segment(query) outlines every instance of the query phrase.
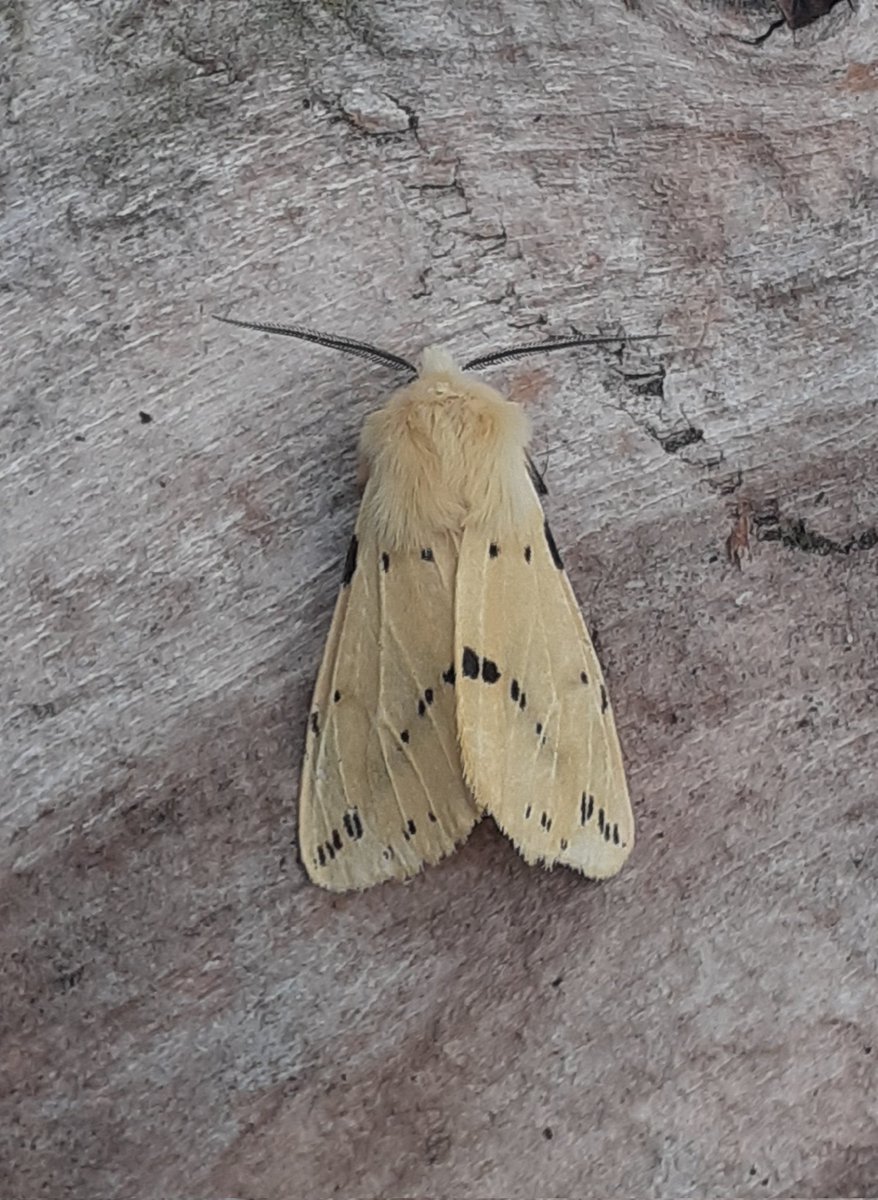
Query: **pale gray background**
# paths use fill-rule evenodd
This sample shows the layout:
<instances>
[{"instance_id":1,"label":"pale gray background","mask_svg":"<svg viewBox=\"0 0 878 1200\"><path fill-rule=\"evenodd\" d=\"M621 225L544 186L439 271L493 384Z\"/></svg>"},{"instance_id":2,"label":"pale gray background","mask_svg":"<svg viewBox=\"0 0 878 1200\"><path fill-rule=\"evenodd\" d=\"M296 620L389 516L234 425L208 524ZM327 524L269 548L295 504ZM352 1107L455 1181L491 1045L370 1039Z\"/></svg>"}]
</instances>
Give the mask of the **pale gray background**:
<instances>
[{"instance_id":1,"label":"pale gray background","mask_svg":"<svg viewBox=\"0 0 878 1200\"><path fill-rule=\"evenodd\" d=\"M254 3L7 3L0 5L4 102L2 306L2 911L0 1156L3 1200L284 1200L288 1197L840 1197L878 1194L875 1003L878 390L878 21L870 1L748 47L777 11L667 0ZM629 768L640 841L625 872L605 886L527 868L492 826L415 883L336 899L308 885L295 857L295 801L305 714L357 505L354 447L361 420L393 383L387 372L327 352L216 325L209 313L306 321L411 354L435 339L462 355L570 329L663 334L657 343L520 361L489 377L532 412L555 532L606 666ZM737 516L749 510L755 554L736 570L724 550Z\"/></svg>"}]
</instances>

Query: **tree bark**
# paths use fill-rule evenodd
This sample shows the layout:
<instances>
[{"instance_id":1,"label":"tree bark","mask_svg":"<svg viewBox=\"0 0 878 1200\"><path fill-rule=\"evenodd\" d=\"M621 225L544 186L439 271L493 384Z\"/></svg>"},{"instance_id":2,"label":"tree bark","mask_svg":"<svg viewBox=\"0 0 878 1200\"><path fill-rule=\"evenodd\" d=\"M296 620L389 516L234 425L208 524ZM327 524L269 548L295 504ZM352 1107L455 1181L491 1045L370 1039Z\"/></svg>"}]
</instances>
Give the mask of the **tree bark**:
<instances>
[{"instance_id":1,"label":"tree bark","mask_svg":"<svg viewBox=\"0 0 878 1200\"><path fill-rule=\"evenodd\" d=\"M778 15L773 5L503 1L452 5L364 0L236 5L36 3L0 11L5 109L2 468L3 831L0 995L5 1196L214 1200L324 1196L838 1197L871 1194L878 1169L874 1031L878 649L876 459L878 29L872 4L840 5L807 29L758 38ZM300 322L412 355L438 341L461 357L571 330L619 335L618 345L509 362L485 378L531 411L554 531L606 669L629 772L639 842L625 871L607 885L528 868L489 821L452 857L411 883L338 898L310 886L296 858L295 803L308 703L357 506L355 447L360 423L394 383L381 369L318 348L219 326L210 314Z\"/></svg>"}]
</instances>

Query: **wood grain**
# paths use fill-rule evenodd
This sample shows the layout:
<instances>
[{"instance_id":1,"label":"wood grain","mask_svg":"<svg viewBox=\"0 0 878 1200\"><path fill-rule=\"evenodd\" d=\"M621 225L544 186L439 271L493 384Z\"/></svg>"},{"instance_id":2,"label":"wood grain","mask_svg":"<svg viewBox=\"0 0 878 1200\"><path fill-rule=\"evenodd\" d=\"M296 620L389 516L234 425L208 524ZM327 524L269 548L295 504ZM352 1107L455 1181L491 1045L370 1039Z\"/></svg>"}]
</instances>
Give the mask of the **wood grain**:
<instances>
[{"instance_id":1,"label":"wood grain","mask_svg":"<svg viewBox=\"0 0 878 1200\"><path fill-rule=\"evenodd\" d=\"M878 636L874 609L878 560L876 24L873 4L839 5L809 28L746 46L777 15L773 5L482 1L452 5L366 0L198 6L168 3L1 6L6 136L2 222L2 676L1 1158L4 1196L208 1200L344 1197L831 1197L873 1195L878 1172L874 1034ZM357 505L354 447L360 422L392 382L368 364L215 324L210 313L301 321L412 354L438 340L462 356L569 329L663 335L658 341L507 364L489 378L532 411L553 526L606 667L626 756L640 840L627 870L606 886L529 869L487 823L456 856L413 882L339 900L308 886L295 854L295 797L307 705ZM730 564L725 546L746 509L752 557Z\"/></svg>"}]
</instances>

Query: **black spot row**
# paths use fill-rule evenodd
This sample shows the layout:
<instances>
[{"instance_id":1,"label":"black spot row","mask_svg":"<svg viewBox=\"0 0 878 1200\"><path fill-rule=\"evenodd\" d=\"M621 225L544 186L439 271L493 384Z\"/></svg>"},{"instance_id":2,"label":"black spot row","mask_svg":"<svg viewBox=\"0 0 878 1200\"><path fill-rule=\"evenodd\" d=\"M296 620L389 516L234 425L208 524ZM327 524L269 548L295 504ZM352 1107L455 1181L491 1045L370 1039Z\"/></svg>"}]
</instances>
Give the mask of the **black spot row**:
<instances>
[{"instance_id":1,"label":"black spot row","mask_svg":"<svg viewBox=\"0 0 878 1200\"><path fill-rule=\"evenodd\" d=\"M615 845L620 845L620 837L617 823L611 824L605 817L603 808L599 808L598 813L598 827L599 831L603 836L605 841L613 841Z\"/></svg>"},{"instance_id":2,"label":"black spot row","mask_svg":"<svg viewBox=\"0 0 878 1200\"><path fill-rule=\"evenodd\" d=\"M317 847L317 859L321 867L325 867L328 861L332 861L343 848L341 833L337 828L332 830L330 839ZM357 809L346 811L343 818L344 829L350 839L359 840L363 835L363 827Z\"/></svg>"},{"instance_id":3,"label":"black spot row","mask_svg":"<svg viewBox=\"0 0 878 1200\"><path fill-rule=\"evenodd\" d=\"M612 826L605 816L604 808L599 806L597 820L599 833L603 836L605 841L612 841L616 845L621 845L621 840L618 825L615 821ZM583 792L581 796L580 807L580 823L584 826L592 817L594 810L594 797Z\"/></svg>"},{"instance_id":4,"label":"black spot row","mask_svg":"<svg viewBox=\"0 0 878 1200\"><path fill-rule=\"evenodd\" d=\"M540 819L540 825L544 831L549 832L552 824L552 818L544 811L542 811ZM524 816L526 820L530 819L533 810L531 805L529 803L525 809Z\"/></svg>"},{"instance_id":5,"label":"black spot row","mask_svg":"<svg viewBox=\"0 0 878 1200\"><path fill-rule=\"evenodd\" d=\"M349 585L356 571L358 559L358 538L354 534L349 544L344 567L342 585L345 586ZM435 562L433 549L426 547L421 550L421 559L428 562ZM386 552L381 553L381 563L384 573L388 573L390 566L390 555ZM497 557L500 548L493 542L490 547L491 557ZM528 546L525 557L530 561L530 550Z\"/></svg>"},{"instance_id":6,"label":"black spot row","mask_svg":"<svg viewBox=\"0 0 878 1200\"><path fill-rule=\"evenodd\" d=\"M510 695L513 702L517 703L522 711L526 708L526 692L520 689L520 685L516 679L513 679L510 686Z\"/></svg>"},{"instance_id":7,"label":"black spot row","mask_svg":"<svg viewBox=\"0 0 878 1200\"><path fill-rule=\"evenodd\" d=\"M555 567L559 570L563 570L563 563L549 526L548 521L544 521L544 533L549 550Z\"/></svg>"},{"instance_id":8,"label":"black spot row","mask_svg":"<svg viewBox=\"0 0 878 1200\"><path fill-rule=\"evenodd\" d=\"M481 669L479 656L469 647L464 647L461 666L463 676L472 679L479 679L480 669L482 678L486 683L495 684L502 676L495 662L486 657L481 660Z\"/></svg>"},{"instance_id":9,"label":"black spot row","mask_svg":"<svg viewBox=\"0 0 878 1200\"><path fill-rule=\"evenodd\" d=\"M499 545L493 541L489 546L489 555L492 560L499 557L501 551ZM524 557L526 562L530 564L532 557L532 550L530 545L527 545L524 549Z\"/></svg>"},{"instance_id":10,"label":"black spot row","mask_svg":"<svg viewBox=\"0 0 878 1200\"><path fill-rule=\"evenodd\" d=\"M359 814L357 810L353 809L346 812L343 819L345 829L349 836L354 840L359 840L363 835L363 828Z\"/></svg>"}]
</instances>

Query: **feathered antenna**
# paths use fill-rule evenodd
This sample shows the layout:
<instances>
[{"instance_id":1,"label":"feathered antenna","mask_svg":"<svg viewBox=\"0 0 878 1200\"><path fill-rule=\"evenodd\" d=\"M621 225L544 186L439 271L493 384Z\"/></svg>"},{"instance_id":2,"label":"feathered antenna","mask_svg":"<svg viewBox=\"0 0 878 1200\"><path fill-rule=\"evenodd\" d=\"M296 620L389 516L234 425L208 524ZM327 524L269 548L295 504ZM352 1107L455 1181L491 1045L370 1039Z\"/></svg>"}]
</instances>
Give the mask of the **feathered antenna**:
<instances>
[{"instance_id":1,"label":"feathered antenna","mask_svg":"<svg viewBox=\"0 0 878 1200\"><path fill-rule=\"evenodd\" d=\"M529 343L521 346L498 350L473 358L464 364L464 370L477 369L493 365L509 359L542 352L588 345L649 340L662 335L638 335L632 336L621 334L617 336L593 336L579 335L540 342Z\"/></svg>"},{"instance_id":2,"label":"feathered antenna","mask_svg":"<svg viewBox=\"0 0 878 1200\"><path fill-rule=\"evenodd\" d=\"M418 368L407 359L368 343L337 335L331 335L300 326L244 321L214 314L214 318L222 323L263 332L293 337L364 358L405 372L412 376L418 376ZM524 344L520 346L497 350L476 357L464 363L463 370L470 370L493 366L509 359L543 352L584 346L650 340L663 335L642 335L594 336L576 334L570 337Z\"/></svg>"},{"instance_id":3,"label":"feathered antenna","mask_svg":"<svg viewBox=\"0 0 878 1200\"><path fill-rule=\"evenodd\" d=\"M348 353L404 371L413 376L418 374L417 368L411 362L393 353L364 342L336 335L330 335L299 326L288 326L271 323L255 323L214 315L215 319L227 324L273 334L279 334L297 338Z\"/></svg>"}]
</instances>

